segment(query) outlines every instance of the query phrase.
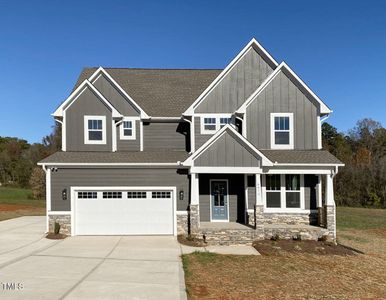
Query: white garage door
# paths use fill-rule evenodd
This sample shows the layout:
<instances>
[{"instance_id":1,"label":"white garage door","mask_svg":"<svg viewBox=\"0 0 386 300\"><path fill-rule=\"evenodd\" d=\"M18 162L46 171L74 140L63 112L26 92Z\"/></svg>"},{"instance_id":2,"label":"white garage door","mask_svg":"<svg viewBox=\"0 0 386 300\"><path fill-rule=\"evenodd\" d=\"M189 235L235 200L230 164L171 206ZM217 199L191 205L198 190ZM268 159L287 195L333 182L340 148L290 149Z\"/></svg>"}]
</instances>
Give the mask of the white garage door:
<instances>
[{"instance_id":1,"label":"white garage door","mask_svg":"<svg viewBox=\"0 0 386 300\"><path fill-rule=\"evenodd\" d=\"M131 189L125 190L87 190L75 190L75 231L75 235L172 235L174 226L173 209L173 199L174 195L172 190L145 190L139 189L135 190Z\"/></svg>"}]
</instances>

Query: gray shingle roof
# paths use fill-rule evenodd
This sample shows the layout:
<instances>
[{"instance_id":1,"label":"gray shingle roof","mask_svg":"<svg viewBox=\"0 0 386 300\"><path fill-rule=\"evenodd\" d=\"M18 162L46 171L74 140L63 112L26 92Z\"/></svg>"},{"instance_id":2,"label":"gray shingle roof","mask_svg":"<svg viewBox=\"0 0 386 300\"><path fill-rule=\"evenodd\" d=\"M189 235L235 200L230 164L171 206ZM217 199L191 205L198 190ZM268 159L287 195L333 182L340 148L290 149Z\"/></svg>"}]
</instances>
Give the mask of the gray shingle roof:
<instances>
[{"instance_id":1,"label":"gray shingle roof","mask_svg":"<svg viewBox=\"0 0 386 300\"><path fill-rule=\"evenodd\" d=\"M125 91L149 116L156 117L179 117L213 81L219 74L223 70L215 69L146 69L124 68L104 68ZM98 68L86 68L82 70L74 89L95 72Z\"/></svg>"},{"instance_id":2,"label":"gray shingle roof","mask_svg":"<svg viewBox=\"0 0 386 300\"><path fill-rule=\"evenodd\" d=\"M296 164L344 164L339 160L332 154L325 150L260 150L267 158L273 162L281 163L283 164L287 163Z\"/></svg>"},{"instance_id":3,"label":"gray shingle roof","mask_svg":"<svg viewBox=\"0 0 386 300\"><path fill-rule=\"evenodd\" d=\"M71 163L176 163L179 161L183 161L190 155L184 151L170 151L147 151L125 152L57 152L39 162L40 164Z\"/></svg>"}]
</instances>

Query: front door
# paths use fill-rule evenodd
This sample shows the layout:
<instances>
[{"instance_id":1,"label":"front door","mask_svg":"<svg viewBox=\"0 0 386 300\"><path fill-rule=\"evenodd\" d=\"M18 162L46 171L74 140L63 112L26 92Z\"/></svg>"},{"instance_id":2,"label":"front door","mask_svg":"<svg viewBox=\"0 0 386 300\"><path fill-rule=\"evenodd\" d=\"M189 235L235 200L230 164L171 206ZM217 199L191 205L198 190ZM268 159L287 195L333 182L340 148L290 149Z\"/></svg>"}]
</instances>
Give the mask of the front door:
<instances>
[{"instance_id":1,"label":"front door","mask_svg":"<svg viewBox=\"0 0 386 300\"><path fill-rule=\"evenodd\" d=\"M228 221L228 198L227 181L223 180L215 180L211 181L211 200L212 216L212 220L219 220Z\"/></svg>"}]
</instances>

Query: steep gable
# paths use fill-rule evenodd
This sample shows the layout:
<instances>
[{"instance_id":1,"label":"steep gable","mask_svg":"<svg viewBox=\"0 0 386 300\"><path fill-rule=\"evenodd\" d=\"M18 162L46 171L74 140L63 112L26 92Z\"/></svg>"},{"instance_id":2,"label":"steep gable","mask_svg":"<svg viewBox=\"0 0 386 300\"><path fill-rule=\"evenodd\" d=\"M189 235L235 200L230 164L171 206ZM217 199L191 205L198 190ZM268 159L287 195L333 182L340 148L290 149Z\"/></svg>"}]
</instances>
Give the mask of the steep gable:
<instances>
[{"instance_id":1,"label":"steep gable","mask_svg":"<svg viewBox=\"0 0 386 300\"><path fill-rule=\"evenodd\" d=\"M273 70L275 66L271 63L267 61L259 50L251 46L247 51L224 77L205 97L202 101L195 109L195 113L233 113L258 87L269 75Z\"/></svg>"}]
</instances>

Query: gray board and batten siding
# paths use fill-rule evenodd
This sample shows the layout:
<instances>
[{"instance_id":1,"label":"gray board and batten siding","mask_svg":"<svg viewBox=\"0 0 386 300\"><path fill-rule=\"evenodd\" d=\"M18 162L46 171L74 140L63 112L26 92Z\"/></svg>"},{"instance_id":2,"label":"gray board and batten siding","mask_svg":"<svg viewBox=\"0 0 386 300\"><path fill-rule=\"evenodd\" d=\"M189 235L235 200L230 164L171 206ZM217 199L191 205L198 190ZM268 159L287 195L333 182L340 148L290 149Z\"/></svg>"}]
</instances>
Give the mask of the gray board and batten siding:
<instances>
[{"instance_id":1,"label":"gray board and batten siding","mask_svg":"<svg viewBox=\"0 0 386 300\"><path fill-rule=\"evenodd\" d=\"M270 74L275 66L269 64L267 59L263 59L264 55L251 47L222 80L221 80L195 109L195 113L232 113L238 109L245 101Z\"/></svg>"},{"instance_id":2,"label":"gray board and batten siding","mask_svg":"<svg viewBox=\"0 0 386 300\"><path fill-rule=\"evenodd\" d=\"M153 168L149 169L133 168L119 168L114 169L110 168L72 168L59 168L57 172L52 172L51 177L51 211L71 211L71 201L70 188L74 186L93 187L99 187L103 186L110 187L118 186L123 187L143 186L162 187L168 186L177 188L177 210L187 210L190 195L188 174L186 169L177 169L169 168L159 169ZM67 189L68 197L66 200L62 200L62 190ZM184 199L180 200L178 196L180 191L184 191Z\"/></svg>"},{"instance_id":3,"label":"gray board and batten siding","mask_svg":"<svg viewBox=\"0 0 386 300\"><path fill-rule=\"evenodd\" d=\"M112 110L87 86L79 96L66 110L66 118L65 122L66 128L66 151L112 151ZM84 144L84 115L106 116L106 144Z\"/></svg>"},{"instance_id":4,"label":"gray board and batten siding","mask_svg":"<svg viewBox=\"0 0 386 300\"><path fill-rule=\"evenodd\" d=\"M112 85L110 81L102 74L92 83L98 90L111 104L116 110L124 116L139 116L139 111L135 108L133 104L128 101L124 95Z\"/></svg>"},{"instance_id":5,"label":"gray board and batten siding","mask_svg":"<svg viewBox=\"0 0 386 300\"><path fill-rule=\"evenodd\" d=\"M226 131L215 142L200 155L196 158L194 162L195 166L222 167L259 167L261 158L257 156L246 148L247 146L243 144L237 140L232 132Z\"/></svg>"},{"instance_id":6,"label":"gray board and batten siding","mask_svg":"<svg viewBox=\"0 0 386 300\"><path fill-rule=\"evenodd\" d=\"M290 79L286 73L280 71L276 77L268 84L246 109L247 135L248 140L259 149L271 149L271 128L270 113L293 113L294 127L294 149L318 149L317 119L318 113L318 109L314 100L310 100L296 84Z\"/></svg>"},{"instance_id":7,"label":"gray board and batten siding","mask_svg":"<svg viewBox=\"0 0 386 300\"><path fill-rule=\"evenodd\" d=\"M146 121L143 125L144 143L144 151L163 149L180 150L190 151L190 136L189 123L185 122L154 122L146 123Z\"/></svg>"},{"instance_id":8,"label":"gray board and batten siding","mask_svg":"<svg viewBox=\"0 0 386 300\"><path fill-rule=\"evenodd\" d=\"M140 151L140 122L139 120L135 120L134 125L135 123L135 128L136 138L134 139L121 139L121 129L122 123L118 126L116 126L117 136L116 134L117 140L117 151Z\"/></svg>"}]
</instances>

